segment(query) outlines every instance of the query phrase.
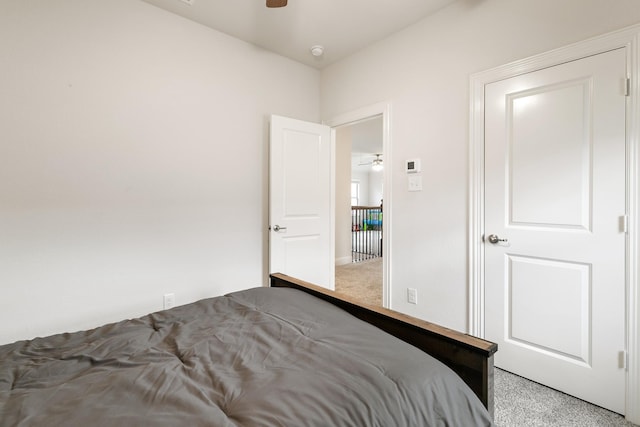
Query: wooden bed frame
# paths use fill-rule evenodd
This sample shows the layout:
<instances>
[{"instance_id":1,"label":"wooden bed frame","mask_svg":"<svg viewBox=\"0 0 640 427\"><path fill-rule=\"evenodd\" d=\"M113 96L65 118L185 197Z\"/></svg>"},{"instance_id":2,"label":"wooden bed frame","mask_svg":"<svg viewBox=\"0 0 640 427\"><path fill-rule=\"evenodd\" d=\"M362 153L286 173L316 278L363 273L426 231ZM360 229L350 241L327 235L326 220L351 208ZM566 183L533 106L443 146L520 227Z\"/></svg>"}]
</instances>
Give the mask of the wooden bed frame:
<instances>
[{"instance_id":1,"label":"wooden bed frame","mask_svg":"<svg viewBox=\"0 0 640 427\"><path fill-rule=\"evenodd\" d=\"M357 302L353 299L338 293L280 273L270 274L271 287L285 287L299 289L333 304L361 319L401 339L431 355L448 366L461 377L480 399L493 418L494 415L494 376L493 355L498 349L497 344L462 333L397 312L383 308Z\"/></svg>"}]
</instances>

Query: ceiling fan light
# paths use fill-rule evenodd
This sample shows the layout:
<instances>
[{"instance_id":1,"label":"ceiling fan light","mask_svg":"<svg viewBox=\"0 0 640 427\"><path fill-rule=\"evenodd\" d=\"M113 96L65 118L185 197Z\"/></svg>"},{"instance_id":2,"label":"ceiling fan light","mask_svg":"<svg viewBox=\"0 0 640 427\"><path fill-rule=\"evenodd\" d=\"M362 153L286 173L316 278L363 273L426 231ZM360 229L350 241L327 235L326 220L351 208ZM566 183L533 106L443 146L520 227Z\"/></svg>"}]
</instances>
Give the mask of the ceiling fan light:
<instances>
[{"instance_id":1,"label":"ceiling fan light","mask_svg":"<svg viewBox=\"0 0 640 427\"><path fill-rule=\"evenodd\" d=\"M283 7L287 5L287 0L266 0L266 6L269 8L274 8Z\"/></svg>"},{"instance_id":2,"label":"ceiling fan light","mask_svg":"<svg viewBox=\"0 0 640 427\"><path fill-rule=\"evenodd\" d=\"M382 159L378 158L376 158L372 163L372 170L377 172L383 170L383 164Z\"/></svg>"}]
</instances>

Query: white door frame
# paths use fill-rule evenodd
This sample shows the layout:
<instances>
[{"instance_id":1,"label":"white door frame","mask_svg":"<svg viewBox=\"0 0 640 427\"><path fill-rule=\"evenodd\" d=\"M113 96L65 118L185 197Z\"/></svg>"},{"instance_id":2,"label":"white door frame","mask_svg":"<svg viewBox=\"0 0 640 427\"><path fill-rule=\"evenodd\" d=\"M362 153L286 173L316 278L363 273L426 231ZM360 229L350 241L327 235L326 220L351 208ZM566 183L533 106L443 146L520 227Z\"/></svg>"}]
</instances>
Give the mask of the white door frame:
<instances>
[{"instance_id":1,"label":"white door frame","mask_svg":"<svg viewBox=\"0 0 640 427\"><path fill-rule=\"evenodd\" d=\"M339 115L322 123L332 128L332 160L334 170L335 168L335 157L336 141L335 128L351 124L377 116L382 116L383 128L383 142L384 174L383 192L384 214L384 237L382 245L383 255L383 307L387 308L391 308L391 270L390 251L392 207L391 180L392 171L390 121L391 105L385 102L381 102ZM335 198L335 188L332 195ZM335 206L335 199L332 205Z\"/></svg>"},{"instance_id":2,"label":"white door frame","mask_svg":"<svg viewBox=\"0 0 640 427\"><path fill-rule=\"evenodd\" d=\"M469 267L469 332L474 335L484 338L484 246L482 238L484 233L484 87L490 83L622 47L626 48L627 58L627 74L630 79L626 113L627 127L626 131L627 139L627 244L626 253L627 277L627 370L626 419L640 425L640 212L640 24L614 32L472 75L470 81L470 160ZM621 91L624 85L621 81Z\"/></svg>"}]
</instances>

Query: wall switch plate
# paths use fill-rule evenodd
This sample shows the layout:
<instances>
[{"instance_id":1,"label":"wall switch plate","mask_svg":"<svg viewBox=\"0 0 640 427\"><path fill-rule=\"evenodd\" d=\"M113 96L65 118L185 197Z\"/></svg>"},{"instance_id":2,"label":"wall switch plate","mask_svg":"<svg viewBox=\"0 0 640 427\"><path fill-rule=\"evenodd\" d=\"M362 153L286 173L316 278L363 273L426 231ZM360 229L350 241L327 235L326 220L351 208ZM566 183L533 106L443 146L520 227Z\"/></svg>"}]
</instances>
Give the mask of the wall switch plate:
<instances>
[{"instance_id":1,"label":"wall switch plate","mask_svg":"<svg viewBox=\"0 0 640 427\"><path fill-rule=\"evenodd\" d=\"M173 293L169 293L164 295L164 309L169 309L174 307L175 305L175 294Z\"/></svg>"},{"instance_id":2,"label":"wall switch plate","mask_svg":"<svg viewBox=\"0 0 640 427\"><path fill-rule=\"evenodd\" d=\"M407 299L408 303L415 304L417 304L417 289L413 288L408 288L407 291Z\"/></svg>"},{"instance_id":3,"label":"wall switch plate","mask_svg":"<svg viewBox=\"0 0 640 427\"><path fill-rule=\"evenodd\" d=\"M422 191L422 176L413 174L408 176L408 191L412 192L415 191Z\"/></svg>"}]
</instances>

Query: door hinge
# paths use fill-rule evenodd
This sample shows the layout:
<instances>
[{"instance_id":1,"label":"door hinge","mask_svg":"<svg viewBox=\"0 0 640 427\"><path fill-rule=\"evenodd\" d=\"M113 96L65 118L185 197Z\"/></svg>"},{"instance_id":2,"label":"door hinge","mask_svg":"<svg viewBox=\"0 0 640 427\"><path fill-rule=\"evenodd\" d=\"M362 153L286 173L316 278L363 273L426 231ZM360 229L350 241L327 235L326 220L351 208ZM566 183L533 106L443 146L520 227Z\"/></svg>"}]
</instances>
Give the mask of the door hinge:
<instances>
[{"instance_id":1,"label":"door hinge","mask_svg":"<svg viewBox=\"0 0 640 427\"><path fill-rule=\"evenodd\" d=\"M619 217L619 224L620 232L624 233L628 233L628 217L627 215L623 215Z\"/></svg>"},{"instance_id":2,"label":"door hinge","mask_svg":"<svg viewBox=\"0 0 640 427\"><path fill-rule=\"evenodd\" d=\"M628 353L624 350L619 352L619 368L627 370L628 368Z\"/></svg>"},{"instance_id":3,"label":"door hinge","mask_svg":"<svg viewBox=\"0 0 640 427\"><path fill-rule=\"evenodd\" d=\"M627 76L625 83L625 96L630 96L631 88L631 79L628 77Z\"/></svg>"}]
</instances>

